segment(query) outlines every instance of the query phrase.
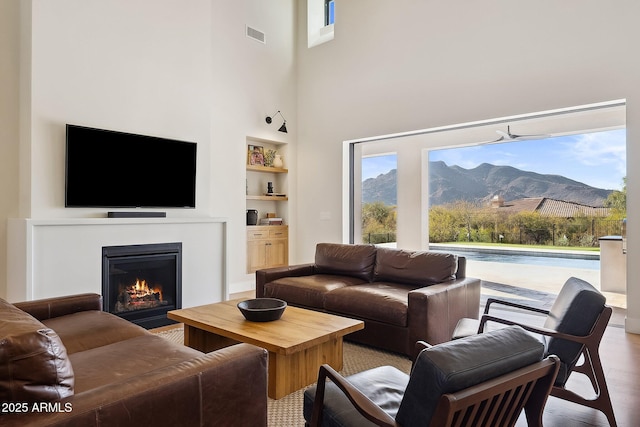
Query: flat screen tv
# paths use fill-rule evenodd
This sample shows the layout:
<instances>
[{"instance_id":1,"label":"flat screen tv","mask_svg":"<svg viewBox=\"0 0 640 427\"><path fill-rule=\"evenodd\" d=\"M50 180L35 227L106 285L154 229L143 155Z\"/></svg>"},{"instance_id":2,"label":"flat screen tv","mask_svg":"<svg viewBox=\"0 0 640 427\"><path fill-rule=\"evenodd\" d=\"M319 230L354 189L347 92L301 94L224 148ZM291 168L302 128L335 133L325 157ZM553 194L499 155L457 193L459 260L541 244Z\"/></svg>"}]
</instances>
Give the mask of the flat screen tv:
<instances>
[{"instance_id":1,"label":"flat screen tv","mask_svg":"<svg viewBox=\"0 0 640 427\"><path fill-rule=\"evenodd\" d=\"M196 188L196 143L66 124L65 207L141 208L195 208Z\"/></svg>"}]
</instances>

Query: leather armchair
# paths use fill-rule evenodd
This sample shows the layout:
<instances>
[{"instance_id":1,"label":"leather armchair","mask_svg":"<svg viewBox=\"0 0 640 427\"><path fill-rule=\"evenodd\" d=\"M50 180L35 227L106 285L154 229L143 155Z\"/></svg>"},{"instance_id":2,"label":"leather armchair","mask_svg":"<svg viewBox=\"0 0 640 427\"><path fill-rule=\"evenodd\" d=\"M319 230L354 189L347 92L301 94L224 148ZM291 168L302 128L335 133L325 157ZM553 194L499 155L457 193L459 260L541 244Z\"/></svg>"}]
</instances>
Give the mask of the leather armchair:
<instances>
[{"instance_id":1,"label":"leather armchair","mask_svg":"<svg viewBox=\"0 0 640 427\"><path fill-rule=\"evenodd\" d=\"M344 378L326 364L321 368L317 385L306 390L304 396L304 416L309 426L365 426L369 425L390 426L447 426L455 424L461 426L492 425L514 426L524 407L529 426L541 426L543 409L558 371L559 361L554 355L542 360L544 349L541 343L521 328L515 326L426 348L420 352L409 376L388 365L366 371ZM325 382L328 377L333 382Z\"/></svg>"},{"instance_id":2,"label":"leather armchair","mask_svg":"<svg viewBox=\"0 0 640 427\"><path fill-rule=\"evenodd\" d=\"M506 301L491 298L487 300L484 312L480 320L462 319L454 331L454 338L462 337L484 332L490 322L502 325L518 325L533 333L541 335L546 345L546 354L556 354L559 358L562 364L550 395L599 410L605 414L611 426L617 425L599 353L599 346L612 313L611 307L605 305L606 299L599 291L586 281L571 276L565 283L550 310L538 309ZM543 327L533 326L491 314L491 308L500 305L514 309L547 315ZM573 372L587 376L595 393L595 398L586 398L566 388L566 383ZM580 356L583 356L583 363L579 364Z\"/></svg>"}]
</instances>

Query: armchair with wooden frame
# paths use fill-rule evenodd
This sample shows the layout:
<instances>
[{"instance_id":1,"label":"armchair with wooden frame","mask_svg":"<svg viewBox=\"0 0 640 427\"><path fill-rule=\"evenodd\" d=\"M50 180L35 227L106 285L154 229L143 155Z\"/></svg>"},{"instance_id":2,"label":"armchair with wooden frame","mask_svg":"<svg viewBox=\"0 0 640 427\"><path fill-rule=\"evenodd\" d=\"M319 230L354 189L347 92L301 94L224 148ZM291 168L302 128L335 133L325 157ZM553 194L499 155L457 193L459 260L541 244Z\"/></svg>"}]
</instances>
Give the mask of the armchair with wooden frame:
<instances>
[{"instance_id":1,"label":"armchair with wooden frame","mask_svg":"<svg viewBox=\"0 0 640 427\"><path fill-rule=\"evenodd\" d=\"M561 362L560 369L551 392L552 396L599 410L604 413L612 427L617 425L599 353L599 346L612 313L612 308L606 305L606 299L601 293L586 281L571 276L564 284L550 310L545 310L507 301L489 298L485 306L484 313L480 320L470 319L462 319L454 332L454 339L486 331L489 321L504 325L518 325L530 332L541 335L546 347L545 355L556 354ZM498 305L544 315L547 315L542 328L490 314L490 309ZM584 397L565 387L572 371L588 376L596 396L592 399Z\"/></svg>"},{"instance_id":2,"label":"armchair with wooden frame","mask_svg":"<svg viewBox=\"0 0 640 427\"><path fill-rule=\"evenodd\" d=\"M513 326L495 331L433 346L422 343L423 350L419 352L409 376L389 365L364 371L345 378L326 364L320 368L318 383L305 391L303 411L307 426L391 426L395 427L426 426L436 427L489 425L514 426L524 408L529 426L542 426L542 412L559 367L559 360L555 355L542 359L545 346L520 327Z\"/></svg>"}]
</instances>

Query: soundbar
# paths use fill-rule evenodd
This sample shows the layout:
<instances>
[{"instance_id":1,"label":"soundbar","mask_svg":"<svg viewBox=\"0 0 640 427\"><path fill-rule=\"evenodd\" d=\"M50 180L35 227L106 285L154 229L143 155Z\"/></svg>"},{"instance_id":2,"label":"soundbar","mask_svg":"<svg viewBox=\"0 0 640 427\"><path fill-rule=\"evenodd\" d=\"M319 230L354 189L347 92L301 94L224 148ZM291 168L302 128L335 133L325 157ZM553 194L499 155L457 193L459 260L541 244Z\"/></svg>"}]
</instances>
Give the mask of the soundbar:
<instances>
[{"instance_id":1,"label":"soundbar","mask_svg":"<svg viewBox=\"0 0 640 427\"><path fill-rule=\"evenodd\" d=\"M127 212L121 211L109 211L107 215L109 219L110 218L162 218L166 217L166 212L143 212L131 211Z\"/></svg>"}]
</instances>

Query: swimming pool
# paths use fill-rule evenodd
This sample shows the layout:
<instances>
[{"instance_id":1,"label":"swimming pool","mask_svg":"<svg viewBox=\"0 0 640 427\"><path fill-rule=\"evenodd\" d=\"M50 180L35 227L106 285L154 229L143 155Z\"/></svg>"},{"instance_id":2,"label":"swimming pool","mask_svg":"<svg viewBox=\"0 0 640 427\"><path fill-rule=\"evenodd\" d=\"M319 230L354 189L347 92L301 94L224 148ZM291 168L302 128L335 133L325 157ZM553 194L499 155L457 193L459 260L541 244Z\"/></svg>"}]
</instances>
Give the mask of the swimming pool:
<instances>
[{"instance_id":1,"label":"swimming pool","mask_svg":"<svg viewBox=\"0 0 640 427\"><path fill-rule=\"evenodd\" d=\"M543 253L538 252L528 253L523 253L523 251L490 250L470 250L453 247L442 248L442 247L432 249L435 251L453 253L461 256L465 256L468 260L490 262L495 262L534 265L560 267L600 270L600 261L598 253L587 253L583 254L567 253L551 253L547 252Z\"/></svg>"}]
</instances>

